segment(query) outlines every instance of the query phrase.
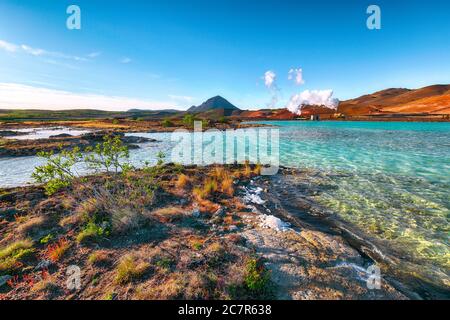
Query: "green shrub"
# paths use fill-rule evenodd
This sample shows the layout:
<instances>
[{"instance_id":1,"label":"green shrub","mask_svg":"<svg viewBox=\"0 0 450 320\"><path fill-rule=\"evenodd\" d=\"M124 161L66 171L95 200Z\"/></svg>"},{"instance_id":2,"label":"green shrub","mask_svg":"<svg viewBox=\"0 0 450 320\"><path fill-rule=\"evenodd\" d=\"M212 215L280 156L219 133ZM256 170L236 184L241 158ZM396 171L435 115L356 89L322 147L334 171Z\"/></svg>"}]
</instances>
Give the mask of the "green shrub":
<instances>
[{"instance_id":1,"label":"green shrub","mask_svg":"<svg viewBox=\"0 0 450 320\"><path fill-rule=\"evenodd\" d=\"M166 128L169 127L173 127L173 122L168 119L164 119L161 124L162 126Z\"/></svg>"},{"instance_id":2,"label":"green shrub","mask_svg":"<svg viewBox=\"0 0 450 320\"><path fill-rule=\"evenodd\" d=\"M246 267L246 271L244 280L246 288L251 292L255 294L262 294L267 292L270 281L270 273L264 266L261 260L254 258L247 260Z\"/></svg>"},{"instance_id":3,"label":"green shrub","mask_svg":"<svg viewBox=\"0 0 450 320\"><path fill-rule=\"evenodd\" d=\"M195 119L194 115L190 114L186 114L183 118L183 124L188 127L191 128L194 126Z\"/></svg>"},{"instance_id":4,"label":"green shrub","mask_svg":"<svg viewBox=\"0 0 450 320\"><path fill-rule=\"evenodd\" d=\"M76 236L76 241L81 244L83 243L94 242L98 240L100 238L105 236L109 236L110 232L107 228L103 228L92 222L91 222Z\"/></svg>"}]
</instances>

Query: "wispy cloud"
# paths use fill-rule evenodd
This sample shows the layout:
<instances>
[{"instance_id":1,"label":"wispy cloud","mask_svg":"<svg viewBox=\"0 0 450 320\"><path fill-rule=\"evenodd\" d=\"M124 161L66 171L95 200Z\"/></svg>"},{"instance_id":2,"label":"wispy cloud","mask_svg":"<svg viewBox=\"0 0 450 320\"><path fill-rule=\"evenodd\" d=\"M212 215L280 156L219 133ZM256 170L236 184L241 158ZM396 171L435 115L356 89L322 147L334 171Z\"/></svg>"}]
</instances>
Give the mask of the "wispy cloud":
<instances>
[{"instance_id":1,"label":"wispy cloud","mask_svg":"<svg viewBox=\"0 0 450 320\"><path fill-rule=\"evenodd\" d=\"M45 50L45 49L33 47L26 44L19 45L2 40L0 40L0 49L12 53L22 53L38 57L43 57L59 59L63 59L77 61L87 61L88 59L80 56L67 54L61 52Z\"/></svg>"},{"instance_id":2,"label":"wispy cloud","mask_svg":"<svg viewBox=\"0 0 450 320\"><path fill-rule=\"evenodd\" d=\"M91 52L93 53L89 53L87 56L87 57L92 59L96 58L101 55L101 52Z\"/></svg>"},{"instance_id":3,"label":"wispy cloud","mask_svg":"<svg viewBox=\"0 0 450 320\"><path fill-rule=\"evenodd\" d=\"M15 52L17 51L19 47L17 45L1 40L0 41L0 49L1 49L8 52Z\"/></svg>"},{"instance_id":4,"label":"wispy cloud","mask_svg":"<svg viewBox=\"0 0 450 320\"><path fill-rule=\"evenodd\" d=\"M0 108L7 109L43 109L50 110L73 109L96 109L116 111L135 108L152 110L172 108L180 107L172 101L151 101L140 99L127 97L111 96L96 94L83 94L32 86L13 83L0 83Z\"/></svg>"},{"instance_id":5,"label":"wispy cloud","mask_svg":"<svg viewBox=\"0 0 450 320\"><path fill-rule=\"evenodd\" d=\"M188 96L173 95L169 95L169 98L172 100L187 103L192 103L194 101L194 97Z\"/></svg>"},{"instance_id":6,"label":"wispy cloud","mask_svg":"<svg viewBox=\"0 0 450 320\"><path fill-rule=\"evenodd\" d=\"M128 64L132 62L132 59L128 57L125 57L121 59L120 62L124 64Z\"/></svg>"}]
</instances>

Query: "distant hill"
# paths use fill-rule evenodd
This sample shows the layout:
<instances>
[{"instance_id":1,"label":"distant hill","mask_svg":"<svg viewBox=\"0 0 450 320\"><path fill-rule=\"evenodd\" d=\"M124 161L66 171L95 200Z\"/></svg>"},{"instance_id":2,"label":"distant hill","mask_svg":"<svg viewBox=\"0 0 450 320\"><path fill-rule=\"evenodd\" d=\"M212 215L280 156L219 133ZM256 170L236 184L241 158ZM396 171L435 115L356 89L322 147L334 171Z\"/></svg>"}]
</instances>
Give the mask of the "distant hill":
<instances>
[{"instance_id":1,"label":"distant hill","mask_svg":"<svg viewBox=\"0 0 450 320\"><path fill-rule=\"evenodd\" d=\"M216 96L209 99L205 102L198 106L193 106L186 112L193 113L200 113L211 112L215 114L220 113L224 116L228 116L232 114L237 111L241 110L235 106L228 101L224 98L220 96Z\"/></svg>"},{"instance_id":2,"label":"distant hill","mask_svg":"<svg viewBox=\"0 0 450 320\"><path fill-rule=\"evenodd\" d=\"M179 110L173 109L167 109L155 110L137 109L130 109L125 112L127 113L152 113L159 112L174 113L179 112Z\"/></svg>"},{"instance_id":3,"label":"distant hill","mask_svg":"<svg viewBox=\"0 0 450 320\"><path fill-rule=\"evenodd\" d=\"M380 91L353 99L341 102L338 109L339 113L350 115L365 115L397 113L413 114L417 113L438 114L450 114L450 85L434 85L418 89L392 88Z\"/></svg>"},{"instance_id":4,"label":"distant hill","mask_svg":"<svg viewBox=\"0 0 450 320\"><path fill-rule=\"evenodd\" d=\"M338 114L342 114L346 116L380 117L431 116L450 115L450 85L433 85L418 89L392 88L361 96L361 97L340 102L338 110L327 108L323 106L303 106L301 116L295 115L290 112L286 109L264 109L252 111L244 111L239 114L239 118L246 119L288 120L300 117L307 118L315 114L321 115L323 119L335 118Z\"/></svg>"}]
</instances>

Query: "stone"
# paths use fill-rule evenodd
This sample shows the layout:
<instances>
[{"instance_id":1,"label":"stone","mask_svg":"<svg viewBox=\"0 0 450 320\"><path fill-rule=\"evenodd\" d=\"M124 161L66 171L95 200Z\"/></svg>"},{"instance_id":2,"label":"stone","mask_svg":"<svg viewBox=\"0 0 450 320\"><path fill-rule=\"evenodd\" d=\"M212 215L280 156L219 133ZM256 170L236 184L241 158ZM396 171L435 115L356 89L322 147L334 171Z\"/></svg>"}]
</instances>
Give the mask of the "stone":
<instances>
[{"instance_id":1,"label":"stone","mask_svg":"<svg viewBox=\"0 0 450 320\"><path fill-rule=\"evenodd\" d=\"M12 276L8 275L4 275L6 276L0 276L0 289L3 285L7 284L7 283L11 278L12 280Z\"/></svg>"},{"instance_id":2,"label":"stone","mask_svg":"<svg viewBox=\"0 0 450 320\"><path fill-rule=\"evenodd\" d=\"M49 260L43 260L39 262L39 264L33 269L37 271L40 270L48 269L53 263Z\"/></svg>"},{"instance_id":3,"label":"stone","mask_svg":"<svg viewBox=\"0 0 450 320\"><path fill-rule=\"evenodd\" d=\"M213 215L216 216L220 217L224 217L226 212L225 213L225 208L221 206Z\"/></svg>"}]
</instances>

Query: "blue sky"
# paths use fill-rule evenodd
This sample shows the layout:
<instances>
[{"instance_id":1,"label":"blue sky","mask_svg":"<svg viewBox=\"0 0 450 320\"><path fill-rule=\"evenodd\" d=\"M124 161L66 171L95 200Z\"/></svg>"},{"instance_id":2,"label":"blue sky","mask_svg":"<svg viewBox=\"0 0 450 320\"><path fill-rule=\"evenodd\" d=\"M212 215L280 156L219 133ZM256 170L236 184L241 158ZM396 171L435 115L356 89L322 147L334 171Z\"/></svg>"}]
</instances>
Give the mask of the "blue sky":
<instances>
[{"instance_id":1,"label":"blue sky","mask_svg":"<svg viewBox=\"0 0 450 320\"><path fill-rule=\"evenodd\" d=\"M406 87L415 88L438 83L450 83L450 3L446 1L367 1L363 0L345 1L219 0L160 1L40 0L0 0L0 108L13 107L45 108L96 107L108 109L189 107L219 93L241 108L263 108L270 104L273 92L265 86L263 76L269 69L277 75L276 84L278 98L274 107L285 107L291 96L306 90L333 90L335 98L343 100L390 87ZM382 14L382 30L370 30L366 28L366 9L371 4L379 4ZM66 8L73 3L81 7L82 30L67 30L66 25ZM304 84L299 85L288 79L288 71L293 68L302 68Z\"/></svg>"}]
</instances>

